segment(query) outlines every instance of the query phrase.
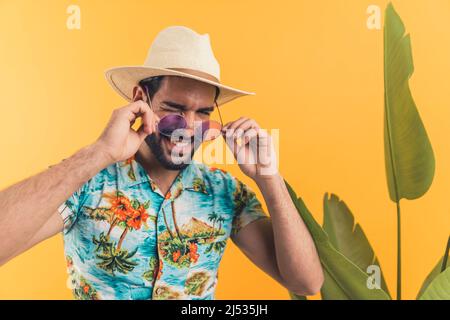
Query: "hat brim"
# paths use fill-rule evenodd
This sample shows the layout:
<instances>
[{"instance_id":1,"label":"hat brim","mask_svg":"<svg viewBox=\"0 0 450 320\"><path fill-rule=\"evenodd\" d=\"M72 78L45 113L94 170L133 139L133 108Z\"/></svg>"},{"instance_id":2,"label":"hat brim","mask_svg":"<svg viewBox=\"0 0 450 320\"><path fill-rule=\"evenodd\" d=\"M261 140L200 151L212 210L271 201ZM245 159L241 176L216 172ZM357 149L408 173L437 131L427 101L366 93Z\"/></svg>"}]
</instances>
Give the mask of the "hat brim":
<instances>
[{"instance_id":1,"label":"hat brim","mask_svg":"<svg viewBox=\"0 0 450 320\"><path fill-rule=\"evenodd\" d=\"M161 68L140 66L124 66L120 67L115 67L105 71L105 76L108 82L116 92L128 101L133 102L133 88L143 79L150 77L168 75L186 77L216 86L220 88L220 92L217 101L217 105L222 105L239 97L250 95L255 95L255 93L241 90L227 86L217 82L187 73L175 70Z\"/></svg>"}]
</instances>

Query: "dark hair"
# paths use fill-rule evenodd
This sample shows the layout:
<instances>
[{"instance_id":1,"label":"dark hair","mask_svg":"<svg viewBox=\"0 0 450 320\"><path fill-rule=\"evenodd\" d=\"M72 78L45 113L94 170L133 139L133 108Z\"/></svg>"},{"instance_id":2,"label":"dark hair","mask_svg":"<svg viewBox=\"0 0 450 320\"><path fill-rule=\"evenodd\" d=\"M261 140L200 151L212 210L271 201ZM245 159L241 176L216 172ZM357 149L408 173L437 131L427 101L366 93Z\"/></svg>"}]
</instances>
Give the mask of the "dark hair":
<instances>
[{"instance_id":1,"label":"dark hair","mask_svg":"<svg viewBox=\"0 0 450 320\"><path fill-rule=\"evenodd\" d=\"M167 76L154 76L156 77L151 77L143 79L144 80L139 81L138 85L142 88L147 88L150 99L153 99L154 96L160 88L161 86L162 80ZM219 87L215 86L216 90L214 101L216 104L216 101L220 93L220 91Z\"/></svg>"}]
</instances>

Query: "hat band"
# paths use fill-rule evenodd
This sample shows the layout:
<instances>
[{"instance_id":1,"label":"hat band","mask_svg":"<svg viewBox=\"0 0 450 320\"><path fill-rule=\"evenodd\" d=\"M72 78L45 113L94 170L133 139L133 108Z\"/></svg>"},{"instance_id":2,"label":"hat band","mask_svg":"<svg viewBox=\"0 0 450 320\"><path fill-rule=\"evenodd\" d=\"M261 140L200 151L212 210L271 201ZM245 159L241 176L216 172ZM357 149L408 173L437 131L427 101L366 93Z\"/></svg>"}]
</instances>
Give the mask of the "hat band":
<instances>
[{"instance_id":1,"label":"hat band","mask_svg":"<svg viewBox=\"0 0 450 320\"><path fill-rule=\"evenodd\" d=\"M167 68L167 69L181 72L185 73L202 78L215 82L220 83L219 79L218 79L210 74L197 70L190 69L184 68Z\"/></svg>"}]
</instances>

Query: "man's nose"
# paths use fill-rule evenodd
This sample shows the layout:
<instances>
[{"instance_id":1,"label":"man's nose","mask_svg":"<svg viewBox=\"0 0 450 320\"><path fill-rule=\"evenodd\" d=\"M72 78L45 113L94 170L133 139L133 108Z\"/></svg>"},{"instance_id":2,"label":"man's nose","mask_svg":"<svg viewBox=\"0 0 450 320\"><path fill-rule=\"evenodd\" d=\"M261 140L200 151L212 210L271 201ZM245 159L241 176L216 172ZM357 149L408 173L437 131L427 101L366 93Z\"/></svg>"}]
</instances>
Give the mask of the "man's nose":
<instances>
[{"instance_id":1,"label":"man's nose","mask_svg":"<svg viewBox=\"0 0 450 320\"><path fill-rule=\"evenodd\" d=\"M186 130L188 135L192 135L194 134L195 124L196 119L195 114L194 112L189 112L185 114L185 118L187 125Z\"/></svg>"}]
</instances>

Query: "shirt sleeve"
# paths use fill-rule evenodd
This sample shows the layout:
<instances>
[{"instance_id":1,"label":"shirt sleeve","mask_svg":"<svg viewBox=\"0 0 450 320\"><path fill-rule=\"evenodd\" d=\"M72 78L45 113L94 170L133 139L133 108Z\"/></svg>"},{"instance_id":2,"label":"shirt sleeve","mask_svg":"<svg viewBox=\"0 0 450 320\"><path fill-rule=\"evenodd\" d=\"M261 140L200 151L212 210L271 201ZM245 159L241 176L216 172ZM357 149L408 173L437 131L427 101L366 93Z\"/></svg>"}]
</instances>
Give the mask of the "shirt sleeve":
<instances>
[{"instance_id":1,"label":"shirt sleeve","mask_svg":"<svg viewBox=\"0 0 450 320\"><path fill-rule=\"evenodd\" d=\"M63 203L58 207L58 211L61 215L64 225L63 233L65 234L70 231L75 222L77 218L83 203L86 195L86 190L89 183L86 183L76 191Z\"/></svg>"},{"instance_id":2,"label":"shirt sleeve","mask_svg":"<svg viewBox=\"0 0 450 320\"><path fill-rule=\"evenodd\" d=\"M236 186L235 190L233 194L235 209L232 225L231 236L234 236L248 224L259 219L268 217L264 211L261 204L253 190L252 190L246 185L237 179L236 180Z\"/></svg>"},{"instance_id":3,"label":"shirt sleeve","mask_svg":"<svg viewBox=\"0 0 450 320\"><path fill-rule=\"evenodd\" d=\"M61 216L63 220L64 227L62 232L65 234L69 232L75 222L85 197L87 188L89 182L87 182L77 190L63 203L57 209ZM49 165L48 168L55 166L53 165ZM62 159L63 161L67 159Z\"/></svg>"}]
</instances>

